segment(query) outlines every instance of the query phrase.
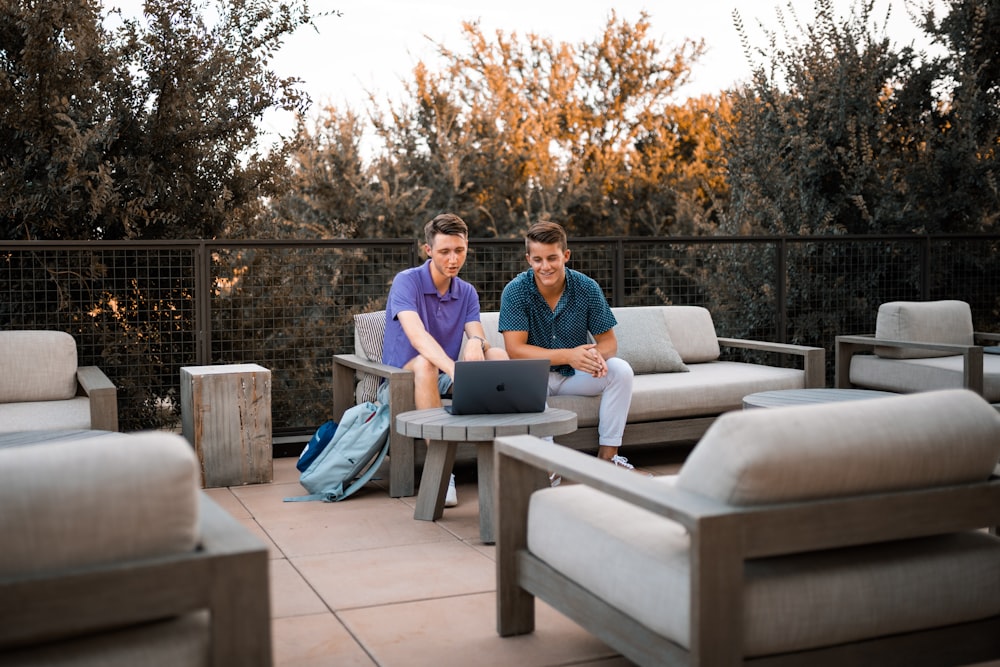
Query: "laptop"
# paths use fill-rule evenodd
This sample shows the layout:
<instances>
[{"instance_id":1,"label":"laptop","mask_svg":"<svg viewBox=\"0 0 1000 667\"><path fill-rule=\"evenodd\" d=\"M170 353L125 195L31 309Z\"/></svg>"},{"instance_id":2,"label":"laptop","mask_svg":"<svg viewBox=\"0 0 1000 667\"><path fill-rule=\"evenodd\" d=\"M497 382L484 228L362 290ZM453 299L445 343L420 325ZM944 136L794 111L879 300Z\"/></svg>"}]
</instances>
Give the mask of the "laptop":
<instances>
[{"instance_id":1,"label":"laptop","mask_svg":"<svg viewBox=\"0 0 1000 667\"><path fill-rule=\"evenodd\" d=\"M454 415L499 414L544 412L546 405L547 387L550 364L549 359L513 359L515 360L456 361L451 405L444 408Z\"/></svg>"}]
</instances>

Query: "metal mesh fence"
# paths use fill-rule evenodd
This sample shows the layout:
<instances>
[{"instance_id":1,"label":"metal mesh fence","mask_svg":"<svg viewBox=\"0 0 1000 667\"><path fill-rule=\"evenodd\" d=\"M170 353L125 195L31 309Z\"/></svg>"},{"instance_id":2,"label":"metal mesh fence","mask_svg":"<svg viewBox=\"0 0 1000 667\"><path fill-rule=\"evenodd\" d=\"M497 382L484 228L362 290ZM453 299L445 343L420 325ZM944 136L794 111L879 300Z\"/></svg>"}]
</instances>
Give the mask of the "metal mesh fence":
<instances>
[{"instance_id":1,"label":"metal mesh fence","mask_svg":"<svg viewBox=\"0 0 1000 667\"><path fill-rule=\"evenodd\" d=\"M124 431L177 424L180 367L190 365L255 362L272 370L272 419L276 432L309 432L329 416L331 355L354 350L352 315L382 308L394 274L422 261L414 241L239 242L182 241L149 244L111 243L0 242L0 329L63 329L76 337L81 365L99 365L119 387L119 411ZM831 382L836 334L872 332L879 303L895 300L960 299L970 302L977 331L999 331L1000 237L972 237L809 237L614 239L573 239L570 266L598 280L612 305L700 305L710 309L719 335L825 346ZM498 310L503 286L526 267L523 240L473 240L462 276L478 288L483 311Z\"/></svg>"}]
</instances>

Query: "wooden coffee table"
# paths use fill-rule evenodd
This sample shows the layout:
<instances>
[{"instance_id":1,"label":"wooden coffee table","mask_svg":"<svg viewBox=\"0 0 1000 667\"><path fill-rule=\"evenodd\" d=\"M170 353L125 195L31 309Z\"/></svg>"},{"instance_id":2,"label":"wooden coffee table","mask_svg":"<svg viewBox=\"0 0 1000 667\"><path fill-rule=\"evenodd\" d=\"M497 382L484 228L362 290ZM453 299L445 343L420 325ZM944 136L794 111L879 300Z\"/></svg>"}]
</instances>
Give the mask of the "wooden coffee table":
<instances>
[{"instance_id":1,"label":"wooden coffee table","mask_svg":"<svg viewBox=\"0 0 1000 667\"><path fill-rule=\"evenodd\" d=\"M396 431L407 437L422 438L428 440L428 450L423 467L414 514L414 519L432 521L442 516L446 494L458 443L465 442L476 444L478 481L480 536L483 543L494 543L493 524L494 502L493 479L494 456L492 446L494 439L501 436L528 434L540 437L561 435L575 431L577 427L577 415L573 411L551 408L539 413L472 415L455 416L440 408L404 412L396 416Z\"/></svg>"},{"instance_id":2,"label":"wooden coffee table","mask_svg":"<svg viewBox=\"0 0 1000 667\"><path fill-rule=\"evenodd\" d=\"M760 392L748 395L743 398L743 409L768 408L836 402L880 398L900 395L891 392L856 389L812 388L810 389L797 389Z\"/></svg>"}]
</instances>

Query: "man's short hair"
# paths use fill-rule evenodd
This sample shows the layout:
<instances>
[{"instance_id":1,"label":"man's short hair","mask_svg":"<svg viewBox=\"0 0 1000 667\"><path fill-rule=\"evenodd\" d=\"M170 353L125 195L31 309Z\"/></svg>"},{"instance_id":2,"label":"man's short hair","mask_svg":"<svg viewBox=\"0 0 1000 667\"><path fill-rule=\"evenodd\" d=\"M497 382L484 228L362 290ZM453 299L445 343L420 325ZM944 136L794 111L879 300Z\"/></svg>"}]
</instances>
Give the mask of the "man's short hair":
<instances>
[{"instance_id":1,"label":"man's short hair","mask_svg":"<svg viewBox=\"0 0 1000 667\"><path fill-rule=\"evenodd\" d=\"M424 228L425 239L426 245L433 246L434 237L438 234L443 234L451 236L462 236L468 239L468 228L465 222L459 216L449 213L443 213L438 215L426 224Z\"/></svg>"},{"instance_id":2,"label":"man's short hair","mask_svg":"<svg viewBox=\"0 0 1000 667\"><path fill-rule=\"evenodd\" d=\"M540 221L532 225L527 232L525 238L525 242L526 252L530 252L530 243L538 243L547 245L554 244L558 244L561 250L565 251L568 247L567 235L564 228L557 223L549 221Z\"/></svg>"}]
</instances>

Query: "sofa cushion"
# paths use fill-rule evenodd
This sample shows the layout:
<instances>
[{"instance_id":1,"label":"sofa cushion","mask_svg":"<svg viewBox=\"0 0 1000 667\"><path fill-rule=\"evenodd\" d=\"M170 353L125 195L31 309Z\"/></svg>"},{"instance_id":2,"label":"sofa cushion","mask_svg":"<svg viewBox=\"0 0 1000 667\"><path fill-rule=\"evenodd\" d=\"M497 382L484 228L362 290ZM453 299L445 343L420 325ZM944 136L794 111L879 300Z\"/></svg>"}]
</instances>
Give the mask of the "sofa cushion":
<instances>
[{"instance_id":1,"label":"sofa cushion","mask_svg":"<svg viewBox=\"0 0 1000 667\"><path fill-rule=\"evenodd\" d=\"M618 346L617 356L628 362L636 374L683 372L689 371L680 355L673 346L663 313L664 307L631 307L611 309L618 323L615 329Z\"/></svg>"},{"instance_id":2,"label":"sofa cushion","mask_svg":"<svg viewBox=\"0 0 1000 667\"><path fill-rule=\"evenodd\" d=\"M368 360L382 363L382 356L386 314L385 310L366 313L354 314L355 336L355 351L362 354ZM376 400L377 390L380 383L380 378L369 374L362 374L356 394L359 402Z\"/></svg>"},{"instance_id":3,"label":"sofa cushion","mask_svg":"<svg viewBox=\"0 0 1000 667\"><path fill-rule=\"evenodd\" d=\"M71 335L62 331L22 330L22 331L0 331L0 403L58 400L71 399L76 393L77 350L75 341Z\"/></svg>"},{"instance_id":4,"label":"sofa cushion","mask_svg":"<svg viewBox=\"0 0 1000 667\"><path fill-rule=\"evenodd\" d=\"M973 326L970 306L966 302L954 300L943 300L928 302L916 302L896 301L880 305L877 316L875 336L879 339L887 340L969 345L973 344ZM875 346L876 355L888 358L921 358L949 356L954 352L894 348Z\"/></svg>"},{"instance_id":5,"label":"sofa cushion","mask_svg":"<svg viewBox=\"0 0 1000 667\"><path fill-rule=\"evenodd\" d=\"M132 434L104 433L93 437L0 448L0 534L6 536L0 554L0 577L43 572L60 568L88 566L191 551L199 540L197 525L200 472L193 448L181 436L162 431Z\"/></svg>"},{"instance_id":6,"label":"sofa cushion","mask_svg":"<svg viewBox=\"0 0 1000 667\"><path fill-rule=\"evenodd\" d=\"M681 357L684 363L688 364L712 361L719 358L721 352L711 314L706 308L695 306L662 306L661 308L667 323L667 328L673 345Z\"/></svg>"},{"instance_id":7,"label":"sofa cushion","mask_svg":"<svg viewBox=\"0 0 1000 667\"><path fill-rule=\"evenodd\" d=\"M981 531L953 535L779 558L757 559L747 563L744 603L745 647L749 655L789 652L987 617L1000 613L1000 540ZM649 628L686 648L690 646L690 596L689 537L679 524L585 486L566 485L533 493L530 503L527 541L529 551L575 582ZM668 486L669 477L655 480Z\"/></svg>"},{"instance_id":8,"label":"sofa cushion","mask_svg":"<svg viewBox=\"0 0 1000 667\"><path fill-rule=\"evenodd\" d=\"M899 393L913 393L922 391L959 388L964 386L963 355L954 356L902 359L891 359L868 354L856 354L851 357L850 382L855 386ZM1000 403L1000 355L983 355L983 397L991 403Z\"/></svg>"},{"instance_id":9,"label":"sofa cushion","mask_svg":"<svg viewBox=\"0 0 1000 667\"><path fill-rule=\"evenodd\" d=\"M751 505L825 498L954 484L987 479L1000 457L1000 416L987 402L969 390L948 390L849 402L730 412L718 418L691 452L678 475L677 487L733 505Z\"/></svg>"},{"instance_id":10,"label":"sofa cushion","mask_svg":"<svg viewBox=\"0 0 1000 667\"><path fill-rule=\"evenodd\" d=\"M77 429L91 429L90 399L86 395L65 400L40 401L8 403L0 403L0 432L30 431L60 429L72 430Z\"/></svg>"}]
</instances>

